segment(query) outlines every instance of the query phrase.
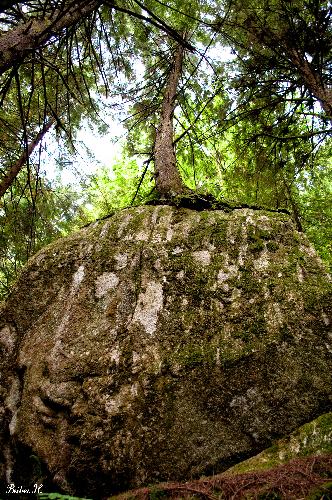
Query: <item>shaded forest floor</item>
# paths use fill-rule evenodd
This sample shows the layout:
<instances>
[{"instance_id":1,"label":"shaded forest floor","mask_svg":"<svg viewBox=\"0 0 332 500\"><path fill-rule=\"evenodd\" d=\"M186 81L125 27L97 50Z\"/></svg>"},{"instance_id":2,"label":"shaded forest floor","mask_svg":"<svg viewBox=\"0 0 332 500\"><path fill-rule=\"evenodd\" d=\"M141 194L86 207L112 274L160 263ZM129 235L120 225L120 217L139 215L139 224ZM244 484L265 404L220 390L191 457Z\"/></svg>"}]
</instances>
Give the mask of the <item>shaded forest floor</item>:
<instances>
[{"instance_id":1,"label":"shaded forest floor","mask_svg":"<svg viewBox=\"0 0 332 500\"><path fill-rule=\"evenodd\" d=\"M112 498L118 500L152 500L200 498L210 500L236 500L240 499L261 500L332 500L332 454L321 455L295 459L285 464L274 467L267 470L237 474L226 472L218 475L184 483L164 483L127 492Z\"/></svg>"}]
</instances>

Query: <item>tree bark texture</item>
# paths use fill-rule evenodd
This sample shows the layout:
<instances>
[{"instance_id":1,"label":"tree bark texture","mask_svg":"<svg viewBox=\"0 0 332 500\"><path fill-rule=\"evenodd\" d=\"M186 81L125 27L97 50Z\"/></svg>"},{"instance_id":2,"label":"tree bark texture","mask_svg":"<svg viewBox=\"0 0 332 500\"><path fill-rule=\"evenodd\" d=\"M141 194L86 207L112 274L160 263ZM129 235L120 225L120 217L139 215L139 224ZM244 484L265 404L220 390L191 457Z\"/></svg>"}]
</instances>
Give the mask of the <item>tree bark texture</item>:
<instances>
[{"instance_id":1,"label":"tree bark texture","mask_svg":"<svg viewBox=\"0 0 332 500\"><path fill-rule=\"evenodd\" d=\"M27 161L29 157L45 135L50 129L55 122L55 118L51 118L42 128L37 135L34 141L29 144L21 156L9 169L0 183L0 199L13 183L19 173L22 169L24 165Z\"/></svg>"},{"instance_id":2,"label":"tree bark texture","mask_svg":"<svg viewBox=\"0 0 332 500\"><path fill-rule=\"evenodd\" d=\"M332 121L332 89L328 87L320 75L310 62L306 59L304 48L300 50L296 48L298 34L296 34L294 40L290 40L283 34L279 35L271 31L268 27L258 28L255 26L249 26L249 31L256 43L264 46L276 53L276 47L280 48L280 53L283 53L288 63L290 62L298 75L300 76L305 86L320 103L329 120Z\"/></svg>"},{"instance_id":3,"label":"tree bark texture","mask_svg":"<svg viewBox=\"0 0 332 500\"><path fill-rule=\"evenodd\" d=\"M319 74L316 72L304 55L300 55L299 52L292 48L290 49L288 48L291 60L296 68L300 74L306 86L312 94L320 103L327 116L332 120L332 89L327 88Z\"/></svg>"},{"instance_id":4,"label":"tree bark texture","mask_svg":"<svg viewBox=\"0 0 332 500\"><path fill-rule=\"evenodd\" d=\"M184 52L183 45L178 45L174 57L172 65L167 81L163 99L159 125L156 132L154 151L156 187L159 194L163 197L168 197L183 193L186 189L183 183L177 168L175 150L173 142L174 133L173 126L173 117L176 104L176 98L178 83L181 75Z\"/></svg>"},{"instance_id":5,"label":"tree bark texture","mask_svg":"<svg viewBox=\"0 0 332 500\"><path fill-rule=\"evenodd\" d=\"M0 39L0 75L15 64L23 60L29 53L37 48L41 47L55 35L59 34L64 29L74 24L89 14L100 5L100 0L91 0L93 1L68 2L68 7L61 10L56 10L50 15L40 18L33 17L27 22L1 34Z\"/></svg>"}]
</instances>

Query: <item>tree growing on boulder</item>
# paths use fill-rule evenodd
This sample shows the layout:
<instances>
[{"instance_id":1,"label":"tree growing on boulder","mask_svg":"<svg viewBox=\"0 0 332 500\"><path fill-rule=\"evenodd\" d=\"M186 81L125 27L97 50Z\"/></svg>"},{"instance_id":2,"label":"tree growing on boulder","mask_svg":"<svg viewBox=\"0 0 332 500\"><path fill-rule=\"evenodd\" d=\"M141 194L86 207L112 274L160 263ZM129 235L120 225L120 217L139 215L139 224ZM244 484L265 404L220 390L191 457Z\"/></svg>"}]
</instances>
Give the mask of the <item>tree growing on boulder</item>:
<instances>
[{"instance_id":1,"label":"tree growing on boulder","mask_svg":"<svg viewBox=\"0 0 332 500\"><path fill-rule=\"evenodd\" d=\"M173 117L176 104L177 89L182 70L183 59L184 55L184 47L179 44L175 50L173 59L168 76L161 107L159 124L156 133L154 148L155 175L156 189L161 197L165 198L183 193L185 188L176 164L176 157L174 145Z\"/></svg>"}]
</instances>

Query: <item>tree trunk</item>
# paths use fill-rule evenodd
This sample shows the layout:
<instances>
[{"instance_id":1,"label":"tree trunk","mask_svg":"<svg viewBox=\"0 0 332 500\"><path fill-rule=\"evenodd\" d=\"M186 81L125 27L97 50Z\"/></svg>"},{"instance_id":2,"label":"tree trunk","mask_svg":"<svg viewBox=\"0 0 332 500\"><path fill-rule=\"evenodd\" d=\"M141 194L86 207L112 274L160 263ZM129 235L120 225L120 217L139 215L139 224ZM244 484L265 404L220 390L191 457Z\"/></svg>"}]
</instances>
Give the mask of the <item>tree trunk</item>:
<instances>
[{"instance_id":1,"label":"tree trunk","mask_svg":"<svg viewBox=\"0 0 332 500\"><path fill-rule=\"evenodd\" d=\"M269 27L259 28L251 26L248 31L254 38L257 44L265 46L273 52L284 54L287 63L291 62L296 72L300 75L305 86L320 103L329 120L332 121L332 89L328 87L319 74L305 56L304 48L301 50L295 48L299 38L299 33L295 33L294 39L289 39L284 33L280 35L272 31ZM279 48L279 51L275 50Z\"/></svg>"},{"instance_id":2,"label":"tree trunk","mask_svg":"<svg viewBox=\"0 0 332 500\"><path fill-rule=\"evenodd\" d=\"M291 60L298 71L301 75L306 86L309 89L313 96L317 98L326 114L331 121L332 119L332 90L327 88L326 87L320 76L313 68L306 58L293 48L290 49L288 48Z\"/></svg>"},{"instance_id":3,"label":"tree trunk","mask_svg":"<svg viewBox=\"0 0 332 500\"><path fill-rule=\"evenodd\" d=\"M298 231L303 233L303 229L301 221L301 216L299 211L298 206L293 197L292 193L291 188L288 183L284 180L283 181L284 185L288 194L288 198L290 202L292 208L294 220Z\"/></svg>"},{"instance_id":4,"label":"tree trunk","mask_svg":"<svg viewBox=\"0 0 332 500\"><path fill-rule=\"evenodd\" d=\"M177 168L175 150L173 142L174 131L173 130L173 117L176 104L176 96L178 84L181 75L184 52L183 45L178 45L174 57L172 65L167 81L163 99L159 125L156 132L154 153L156 188L161 198L168 198L184 192L187 189L183 183Z\"/></svg>"},{"instance_id":5,"label":"tree trunk","mask_svg":"<svg viewBox=\"0 0 332 500\"><path fill-rule=\"evenodd\" d=\"M89 14L100 5L100 1L96 0L89 1L70 2L68 7L61 10L56 10L50 15L40 18L33 17L27 22L12 29L7 32L3 32L0 38L0 75L15 64L23 60L26 55L37 48L41 47L55 35L59 34L64 29L74 24Z\"/></svg>"},{"instance_id":6,"label":"tree trunk","mask_svg":"<svg viewBox=\"0 0 332 500\"><path fill-rule=\"evenodd\" d=\"M36 147L40 142L55 122L55 118L51 118L43 127L36 136L35 140L30 143L22 154L20 158L11 166L0 183L0 199L13 183L19 173L22 169L24 165Z\"/></svg>"},{"instance_id":7,"label":"tree trunk","mask_svg":"<svg viewBox=\"0 0 332 500\"><path fill-rule=\"evenodd\" d=\"M177 31L160 19L144 6L144 9L149 12L149 17L114 4L114 0L69 0L59 9L55 10L50 14L46 14L43 18L32 17L22 24L15 27L11 30L3 32L0 36L0 75L15 64L20 62L32 51L45 45L53 37L60 34L65 29L75 24L80 20L87 16L101 5L106 5L110 8L137 18L144 22L148 22L162 30L172 37L189 50L194 50L194 47L187 42ZM17 3L10 0L6 0L4 4L0 6L0 13Z\"/></svg>"}]
</instances>

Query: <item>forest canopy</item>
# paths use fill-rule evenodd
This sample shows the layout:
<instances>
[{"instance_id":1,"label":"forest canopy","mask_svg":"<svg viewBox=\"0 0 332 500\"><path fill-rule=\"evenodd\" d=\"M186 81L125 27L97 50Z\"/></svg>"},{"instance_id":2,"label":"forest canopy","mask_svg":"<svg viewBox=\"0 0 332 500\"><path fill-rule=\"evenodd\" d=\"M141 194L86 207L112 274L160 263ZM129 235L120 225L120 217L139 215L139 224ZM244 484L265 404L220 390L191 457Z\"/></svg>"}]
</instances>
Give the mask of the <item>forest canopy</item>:
<instances>
[{"instance_id":1,"label":"forest canopy","mask_svg":"<svg viewBox=\"0 0 332 500\"><path fill-rule=\"evenodd\" d=\"M60 0L2 0L0 7L0 291L2 298L8 293L18 271L30 256L48 242L117 209L159 199L168 200L181 196L196 196L239 205L244 204L276 210L289 210L298 230L305 232L327 264L331 267L332 165L331 157L332 105L332 3L318 0L216 0L166 0L82 1ZM75 169L76 135L85 121L102 135L109 130L104 116L121 120L127 131L121 158L80 179L73 185L63 184L58 175L64 167ZM47 140L58 146L59 153L52 178L47 178L44 153Z\"/></svg>"}]
</instances>

